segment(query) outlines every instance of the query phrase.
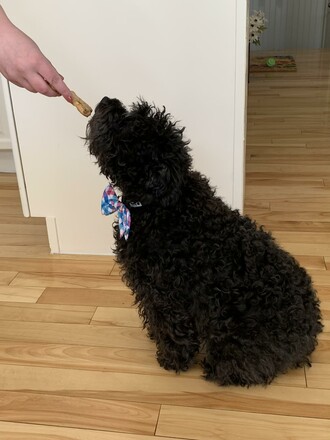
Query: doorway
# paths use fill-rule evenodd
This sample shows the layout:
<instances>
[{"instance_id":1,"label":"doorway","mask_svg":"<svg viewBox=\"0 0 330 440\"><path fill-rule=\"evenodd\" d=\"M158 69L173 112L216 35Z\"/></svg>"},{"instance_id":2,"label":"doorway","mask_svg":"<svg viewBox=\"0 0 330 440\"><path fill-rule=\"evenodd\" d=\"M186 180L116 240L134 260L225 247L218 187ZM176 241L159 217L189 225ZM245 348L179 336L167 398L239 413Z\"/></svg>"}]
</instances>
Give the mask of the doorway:
<instances>
[{"instance_id":1,"label":"doorway","mask_svg":"<svg viewBox=\"0 0 330 440\"><path fill-rule=\"evenodd\" d=\"M330 48L330 2L327 2L326 8L325 21L324 44L323 48Z\"/></svg>"},{"instance_id":2,"label":"doorway","mask_svg":"<svg viewBox=\"0 0 330 440\"><path fill-rule=\"evenodd\" d=\"M326 24L329 13L328 0L250 0L250 15L256 10L260 10L264 12L267 20L266 27L266 31L261 35L260 46L252 46L252 51L268 51L312 49L319 49L323 47L325 29L329 34L329 48L330 46L330 25L326 27Z\"/></svg>"}]
</instances>

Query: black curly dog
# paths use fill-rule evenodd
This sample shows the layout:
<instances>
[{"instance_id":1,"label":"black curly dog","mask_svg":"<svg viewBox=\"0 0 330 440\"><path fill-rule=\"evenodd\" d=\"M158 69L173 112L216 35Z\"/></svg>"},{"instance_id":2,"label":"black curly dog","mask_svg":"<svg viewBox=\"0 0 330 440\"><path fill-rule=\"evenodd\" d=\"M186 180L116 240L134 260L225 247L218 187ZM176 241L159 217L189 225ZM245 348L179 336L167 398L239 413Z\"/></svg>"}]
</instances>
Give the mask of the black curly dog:
<instances>
[{"instance_id":1,"label":"black curly dog","mask_svg":"<svg viewBox=\"0 0 330 440\"><path fill-rule=\"evenodd\" d=\"M309 357L317 345L317 336L322 330L319 302L308 275L295 259L277 245L271 235L260 228L250 219L229 208L215 193L204 176L193 170L187 141L183 137L183 131L165 110L161 110L141 100L127 110L119 100L105 97L99 104L87 127L86 140L91 154L95 156L101 172L122 192L122 201L128 208L131 204L132 223L128 240L119 237L118 223L115 221L116 257L123 270L123 278L134 293L140 314L151 338L156 342L158 362L164 369L186 371L194 362L196 354L200 351L206 353L202 363L206 378L222 385L238 385L269 384L277 375L290 369L310 365Z\"/></svg>"}]
</instances>

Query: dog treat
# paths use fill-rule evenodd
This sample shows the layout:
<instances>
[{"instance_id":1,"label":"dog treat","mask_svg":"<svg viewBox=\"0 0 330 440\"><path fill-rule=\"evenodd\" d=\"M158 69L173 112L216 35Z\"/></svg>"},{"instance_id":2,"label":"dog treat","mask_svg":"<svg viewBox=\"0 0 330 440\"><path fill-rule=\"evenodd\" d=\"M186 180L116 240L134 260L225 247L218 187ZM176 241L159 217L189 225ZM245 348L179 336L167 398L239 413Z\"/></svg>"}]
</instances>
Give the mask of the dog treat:
<instances>
[{"instance_id":1,"label":"dog treat","mask_svg":"<svg viewBox=\"0 0 330 440\"><path fill-rule=\"evenodd\" d=\"M91 115L92 111L92 108L78 96L76 94L74 91L71 91L72 100L72 104L76 107L81 114L87 117Z\"/></svg>"}]
</instances>

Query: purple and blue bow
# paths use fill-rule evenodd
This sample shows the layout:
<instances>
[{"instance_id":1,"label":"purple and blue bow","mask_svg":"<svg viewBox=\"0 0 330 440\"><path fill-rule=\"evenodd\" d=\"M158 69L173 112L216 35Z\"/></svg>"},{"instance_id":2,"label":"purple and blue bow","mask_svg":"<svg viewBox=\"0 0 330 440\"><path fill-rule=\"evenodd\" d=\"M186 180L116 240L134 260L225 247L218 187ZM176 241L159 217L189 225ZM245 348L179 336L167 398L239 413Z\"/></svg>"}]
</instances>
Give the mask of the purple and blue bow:
<instances>
[{"instance_id":1,"label":"purple and blue bow","mask_svg":"<svg viewBox=\"0 0 330 440\"><path fill-rule=\"evenodd\" d=\"M108 215L118 211L118 219L120 235L120 238L124 237L127 241L130 232L131 216L130 212L126 206L120 201L111 184L109 184L104 191L103 196L101 202L101 210L103 215Z\"/></svg>"}]
</instances>

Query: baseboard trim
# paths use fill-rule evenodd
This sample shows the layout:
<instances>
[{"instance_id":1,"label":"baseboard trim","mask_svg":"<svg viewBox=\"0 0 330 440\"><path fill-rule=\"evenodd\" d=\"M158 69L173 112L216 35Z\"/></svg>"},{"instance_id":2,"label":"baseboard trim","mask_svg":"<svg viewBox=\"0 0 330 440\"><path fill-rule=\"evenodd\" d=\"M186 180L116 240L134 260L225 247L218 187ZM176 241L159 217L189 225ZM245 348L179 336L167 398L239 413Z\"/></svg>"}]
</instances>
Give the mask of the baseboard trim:
<instances>
[{"instance_id":1,"label":"baseboard trim","mask_svg":"<svg viewBox=\"0 0 330 440\"><path fill-rule=\"evenodd\" d=\"M58 233L56 221L56 217L47 217L46 219L46 223L48 235L49 244L51 252L51 254L60 254L60 247Z\"/></svg>"}]
</instances>

